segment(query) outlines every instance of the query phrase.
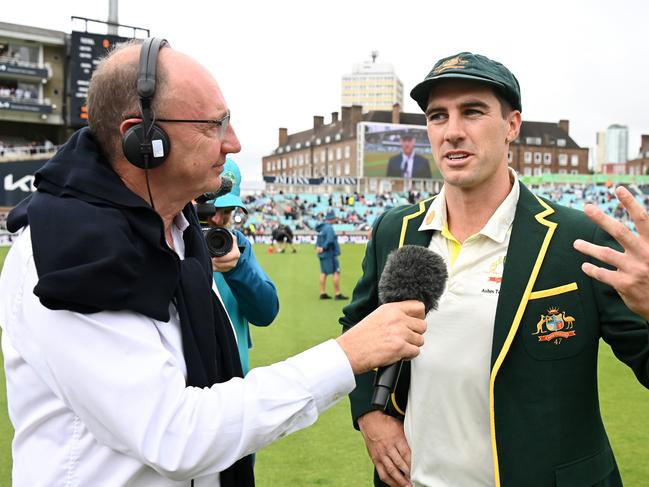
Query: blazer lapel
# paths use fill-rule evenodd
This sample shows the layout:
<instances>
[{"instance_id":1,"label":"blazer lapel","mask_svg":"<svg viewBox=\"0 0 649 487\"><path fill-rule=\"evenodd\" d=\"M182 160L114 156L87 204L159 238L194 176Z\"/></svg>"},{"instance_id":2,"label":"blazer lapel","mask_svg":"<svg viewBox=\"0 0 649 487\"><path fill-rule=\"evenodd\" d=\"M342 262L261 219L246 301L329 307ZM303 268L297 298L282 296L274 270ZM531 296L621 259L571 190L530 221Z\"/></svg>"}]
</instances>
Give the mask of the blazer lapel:
<instances>
[{"instance_id":1,"label":"blazer lapel","mask_svg":"<svg viewBox=\"0 0 649 487\"><path fill-rule=\"evenodd\" d=\"M492 348L492 370L502 351L503 358L507 352L518 327L523 313L557 224L544 218L555 212L552 208L531 193L522 183L505 264L501 288L496 312Z\"/></svg>"},{"instance_id":2,"label":"blazer lapel","mask_svg":"<svg viewBox=\"0 0 649 487\"><path fill-rule=\"evenodd\" d=\"M418 231L419 227L422 223L427 211L435 197L432 197L425 200L423 200L416 206L416 210L403 217L401 230L398 247L405 245L416 245L428 247L434 231Z\"/></svg>"}]
</instances>

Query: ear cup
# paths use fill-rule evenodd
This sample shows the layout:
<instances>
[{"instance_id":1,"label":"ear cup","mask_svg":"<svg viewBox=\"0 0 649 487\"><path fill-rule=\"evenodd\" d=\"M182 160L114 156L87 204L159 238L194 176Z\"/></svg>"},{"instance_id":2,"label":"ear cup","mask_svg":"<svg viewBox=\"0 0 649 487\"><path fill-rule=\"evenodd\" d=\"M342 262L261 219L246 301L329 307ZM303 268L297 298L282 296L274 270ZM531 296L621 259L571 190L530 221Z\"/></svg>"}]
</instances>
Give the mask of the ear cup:
<instances>
[{"instance_id":1,"label":"ear cup","mask_svg":"<svg viewBox=\"0 0 649 487\"><path fill-rule=\"evenodd\" d=\"M164 130L157 125L153 125L150 130L151 138L151 150L147 153L143 153L141 149L144 139L144 125L141 123L133 126L127 130L122 139L122 144L123 152L127 160L137 167L144 169L146 165L150 169L158 167L165 161L168 156L170 149L170 139ZM145 155L148 155L148 165L145 164Z\"/></svg>"}]
</instances>

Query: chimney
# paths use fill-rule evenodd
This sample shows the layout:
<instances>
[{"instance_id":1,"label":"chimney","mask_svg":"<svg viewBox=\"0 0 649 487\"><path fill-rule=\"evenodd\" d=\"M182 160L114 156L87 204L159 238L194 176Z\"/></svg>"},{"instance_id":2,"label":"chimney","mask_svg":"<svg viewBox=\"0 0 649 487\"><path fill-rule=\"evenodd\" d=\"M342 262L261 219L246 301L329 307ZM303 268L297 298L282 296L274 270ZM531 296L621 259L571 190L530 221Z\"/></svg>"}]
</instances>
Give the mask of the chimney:
<instances>
[{"instance_id":1,"label":"chimney","mask_svg":"<svg viewBox=\"0 0 649 487\"><path fill-rule=\"evenodd\" d=\"M400 122L400 104L398 103L394 103L392 109L392 114L391 123L394 124L399 124Z\"/></svg>"},{"instance_id":2,"label":"chimney","mask_svg":"<svg viewBox=\"0 0 649 487\"><path fill-rule=\"evenodd\" d=\"M569 134L569 120L563 119L561 119L558 124L561 129L567 133L565 134Z\"/></svg>"},{"instance_id":3,"label":"chimney","mask_svg":"<svg viewBox=\"0 0 649 487\"><path fill-rule=\"evenodd\" d=\"M355 136L358 123L362 122L363 109L362 105L353 105L351 108L351 136Z\"/></svg>"},{"instance_id":4,"label":"chimney","mask_svg":"<svg viewBox=\"0 0 649 487\"><path fill-rule=\"evenodd\" d=\"M331 124L333 124L337 122L338 120L338 112L332 112L331 115Z\"/></svg>"},{"instance_id":5,"label":"chimney","mask_svg":"<svg viewBox=\"0 0 649 487\"><path fill-rule=\"evenodd\" d=\"M324 117L322 116L314 116L313 119L313 130L316 131L321 128L324 124Z\"/></svg>"},{"instance_id":6,"label":"chimney","mask_svg":"<svg viewBox=\"0 0 649 487\"><path fill-rule=\"evenodd\" d=\"M279 128L279 142L278 146L283 146L287 144L288 139L287 128Z\"/></svg>"},{"instance_id":7,"label":"chimney","mask_svg":"<svg viewBox=\"0 0 649 487\"><path fill-rule=\"evenodd\" d=\"M643 134L641 137L641 145L640 150L642 153L649 152L649 134Z\"/></svg>"},{"instance_id":8,"label":"chimney","mask_svg":"<svg viewBox=\"0 0 649 487\"><path fill-rule=\"evenodd\" d=\"M343 136L348 137L352 135L351 126L351 107L347 106L343 106L341 109L341 118L343 129Z\"/></svg>"}]
</instances>

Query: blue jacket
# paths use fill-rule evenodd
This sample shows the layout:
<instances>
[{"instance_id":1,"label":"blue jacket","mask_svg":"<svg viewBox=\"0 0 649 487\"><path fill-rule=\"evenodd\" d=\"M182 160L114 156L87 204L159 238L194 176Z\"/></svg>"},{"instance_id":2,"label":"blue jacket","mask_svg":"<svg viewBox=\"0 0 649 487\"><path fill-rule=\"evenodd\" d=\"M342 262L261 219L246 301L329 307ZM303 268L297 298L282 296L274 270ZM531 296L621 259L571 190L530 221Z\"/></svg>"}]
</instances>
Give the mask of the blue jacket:
<instances>
[{"instance_id":1,"label":"blue jacket","mask_svg":"<svg viewBox=\"0 0 649 487\"><path fill-rule=\"evenodd\" d=\"M276 289L272 281L262 269L257 261L249 241L242 233L236 230L232 230L237 239L237 245L243 249L236 267L225 273L214 272L214 279L226 309L230 317L236 332L239 353L244 375L249 371L249 355L248 350L252 345L249 328L249 323L259 326L267 326L272 322L279 312L279 302Z\"/></svg>"},{"instance_id":2,"label":"blue jacket","mask_svg":"<svg viewBox=\"0 0 649 487\"><path fill-rule=\"evenodd\" d=\"M317 255L321 259L333 257L340 255L340 249L337 237L333 228L332 225L326 222L320 222L315 226L318 233L316 244L316 247L320 247L323 248L323 252Z\"/></svg>"}]
</instances>

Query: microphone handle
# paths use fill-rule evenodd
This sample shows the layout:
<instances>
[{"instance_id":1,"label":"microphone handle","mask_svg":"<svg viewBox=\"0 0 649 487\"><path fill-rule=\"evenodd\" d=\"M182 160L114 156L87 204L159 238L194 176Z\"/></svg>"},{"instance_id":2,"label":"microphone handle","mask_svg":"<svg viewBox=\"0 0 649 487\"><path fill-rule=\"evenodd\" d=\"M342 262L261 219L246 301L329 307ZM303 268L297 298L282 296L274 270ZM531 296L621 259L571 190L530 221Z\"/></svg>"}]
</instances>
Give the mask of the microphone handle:
<instances>
[{"instance_id":1,"label":"microphone handle","mask_svg":"<svg viewBox=\"0 0 649 487\"><path fill-rule=\"evenodd\" d=\"M390 397L396 386L402 367L403 361L379 368L376 375L374 383L374 390L371 402L371 405L374 410L386 410Z\"/></svg>"}]
</instances>

